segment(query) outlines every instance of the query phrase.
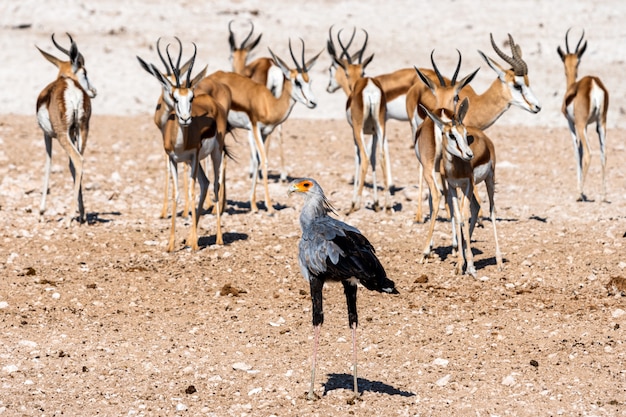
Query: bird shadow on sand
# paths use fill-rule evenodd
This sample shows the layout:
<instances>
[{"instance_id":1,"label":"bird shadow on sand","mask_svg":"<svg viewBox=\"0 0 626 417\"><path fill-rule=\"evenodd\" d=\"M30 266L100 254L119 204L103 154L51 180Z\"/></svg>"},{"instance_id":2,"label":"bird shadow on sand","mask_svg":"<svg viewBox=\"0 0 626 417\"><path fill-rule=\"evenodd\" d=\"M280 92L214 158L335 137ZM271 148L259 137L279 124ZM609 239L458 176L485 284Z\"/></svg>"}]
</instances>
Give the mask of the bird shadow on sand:
<instances>
[{"instance_id":1,"label":"bird shadow on sand","mask_svg":"<svg viewBox=\"0 0 626 417\"><path fill-rule=\"evenodd\" d=\"M400 390L392 386L379 381L372 381L361 378L357 378L359 393L360 394L366 391L404 397L411 397L417 395L414 393ZM340 389L353 390L353 374L340 373L342 374L333 373L328 375L328 379L324 386L324 396L330 391Z\"/></svg>"}]
</instances>

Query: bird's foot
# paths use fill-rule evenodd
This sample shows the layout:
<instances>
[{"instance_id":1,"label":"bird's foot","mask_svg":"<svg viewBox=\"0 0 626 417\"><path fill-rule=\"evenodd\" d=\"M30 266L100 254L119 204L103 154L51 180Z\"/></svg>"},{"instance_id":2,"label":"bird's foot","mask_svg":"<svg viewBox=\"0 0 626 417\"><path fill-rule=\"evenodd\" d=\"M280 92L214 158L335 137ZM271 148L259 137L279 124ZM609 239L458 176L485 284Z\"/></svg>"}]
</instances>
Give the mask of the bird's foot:
<instances>
[{"instance_id":1,"label":"bird's foot","mask_svg":"<svg viewBox=\"0 0 626 417\"><path fill-rule=\"evenodd\" d=\"M352 405L356 404L356 402L361 400L360 395L357 393L353 393L355 394L346 401L348 405Z\"/></svg>"},{"instance_id":2,"label":"bird's foot","mask_svg":"<svg viewBox=\"0 0 626 417\"><path fill-rule=\"evenodd\" d=\"M316 401L320 399L320 396L314 392L313 391L309 391L304 394L306 400L311 401Z\"/></svg>"}]
</instances>

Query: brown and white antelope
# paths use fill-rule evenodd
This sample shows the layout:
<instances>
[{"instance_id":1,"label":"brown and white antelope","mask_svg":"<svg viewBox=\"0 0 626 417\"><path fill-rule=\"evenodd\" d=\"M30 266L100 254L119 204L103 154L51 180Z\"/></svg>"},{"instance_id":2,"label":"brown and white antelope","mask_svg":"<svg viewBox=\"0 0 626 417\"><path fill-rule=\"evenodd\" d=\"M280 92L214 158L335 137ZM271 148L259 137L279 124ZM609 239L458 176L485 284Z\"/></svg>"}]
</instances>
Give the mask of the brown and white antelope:
<instances>
[{"instance_id":1,"label":"brown and white antelope","mask_svg":"<svg viewBox=\"0 0 626 417\"><path fill-rule=\"evenodd\" d=\"M68 227L74 218L76 211L78 211L78 222L83 223L86 219L82 191L83 167L84 160L83 156L87 142L91 112L91 98L96 97L97 92L88 79L84 58L71 36L67 34L71 44L69 50L58 44L52 34L51 39L56 48L69 57L68 61L61 60L37 47L43 56L59 69L57 78L43 89L37 98L36 109L38 123L43 132L46 150L46 160L40 212L41 219L46 209L46 197L48 193L52 154L52 139L56 138L69 157L70 162L69 167L74 181L73 200L69 214L65 220Z\"/></svg>"},{"instance_id":2,"label":"brown and white antelope","mask_svg":"<svg viewBox=\"0 0 626 417\"><path fill-rule=\"evenodd\" d=\"M162 135L170 113L174 110L164 98L164 94L167 94L163 87L155 108L154 121ZM170 168L170 160L169 155L165 152L166 171L164 189L164 195L162 208L160 218L166 218L169 200L169 186L170 178L173 179L174 192L177 200L179 195L178 182L178 178L173 178ZM165 74L174 84L176 81L173 72L161 53L160 45L161 37L156 41L156 47L159 57L165 68ZM185 202L182 216L186 216L190 208L190 201L188 189L187 177L184 175ZM153 72L155 68L139 57L137 57L142 68L150 74L156 77ZM180 68L180 73L183 74L188 70L191 61L189 60Z\"/></svg>"},{"instance_id":3,"label":"brown and white antelope","mask_svg":"<svg viewBox=\"0 0 626 417\"><path fill-rule=\"evenodd\" d=\"M577 167L578 193L578 201L588 201L584 192L583 187L591 159L587 134L587 126L595 122L599 140L602 171L602 200L606 202L606 179L605 175L606 157L606 126L609 101L609 95L608 91L600 79L595 76L587 76L577 79L580 60L587 47L587 40L583 44L584 34L584 29L573 53L569 50L568 37L571 28L566 31L565 42L566 52L560 46L556 49L564 64L567 87L562 106L562 112L567 120L573 143Z\"/></svg>"},{"instance_id":4,"label":"brown and white antelope","mask_svg":"<svg viewBox=\"0 0 626 417\"><path fill-rule=\"evenodd\" d=\"M272 58L268 57L260 57L248 63L250 53L258 44L263 34L259 34L254 40L250 40L254 31L254 24L250 22L250 31L238 47L232 27L232 19L229 23L229 32L230 58L232 65L232 71L238 74L245 76L262 85L265 85L272 93L277 98L281 96L285 78L282 71ZM280 162L280 180L285 181L287 176L283 146L282 131L282 124L276 127L275 132L278 137L278 141ZM257 153L251 153L250 175L259 173L252 170L255 165L254 159L258 159ZM268 136L265 144L267 156L269 153L270 141ZM250 150L253 151L252 145Z\"/></svg>"},{"instance_id":5,"label":"brown and white antelope","mask_svg":"<svg viewBox=\"0 0 626 417\"><path fill-rule=\"evenodd\" d=\"M162 131L164 148L170 159L170 168L174 178L177 178L177 164L183 162L189 165L189 169L192 203L195 202L195 191L196 179L200 184L200 194L197 209L192 209L192 222L187 243L194 250L198 249L197 227L208 189L209 183L200 161L210 155L213 163L214 171L214 192L217 206L222 200L221 195L223 191L225 178L225 159L226 151L224 140L227 129L227 111L214 98L207 94L195 94L194 87L204 78L206 67L192 79L191 75L197 51L194 43L194 51L185 79L181 81L181 65L182 48L180 48L176 65L172 60L167 46L166 52L175 81L164 75L152 64L150 73L161 83L164 92L163 98L169 107L173 108ZM176 195L172 193L172 207L170 235L167 250L169 252L173 251L175 245ZM216 235L216 244L223 244L221 225L221 217L222 207L215 209L217 226Z\"/></svg>"},{"instance_id":6,"label":"brown and white antelope","mask_svg":"<svg viewBox=\"0 0 626 417\"><path fill-rule=\"evenodd\" d=\"M459 92L471 82L479 70L479 68L462 79L457 82L457 79L462 59L461 54L458 50L459 57L455 71L452 79L448 81L441 73L434 60L434 49L431 53L431 63L438 82L433 81L430 77L421 70L415 67L415 70L421 80L421 84L425 85L428 91L423 93L418 93L418 101L423 107L428 109L432 112L441 109L454 112L459 100ZM437 177L440 175L437 169L431 170L439 164L428 167L420 163L419 170L419 192L418 207L416 215L416 221L421 222L422 216L421 197L423 194L423 180L424 176L432 176ZM407 97L412 97L417 89L422 89L422 87L416 83L408 92ZM421 123L415 126L414 140L417 137ZM430 211L433 212L433 203L432 196L429 196ZM438 153L437 157L429 155L425 158L434 160L440 157ZM421 114L426 118L426 113L422 110ZM434 189L429 186L429 190L433 193ZM425 170L430 170L433 172L425 172ZM423 160L418 156L420 162ZM416 110L415 114L419 114Z\"/></svg>"},{"instance_id":7,"label":"brown and white antelope","mask_svg":"<svg viewBox=\"0 0 626 417\"><path fill-rule=\"evenodd\" d=\"M418 129L419 133L416 145L416 153L423 157L432 153L432 149L441 153L439 169L444 181L437 183L432 176L426 176L430 187L436 187L435 198L429 231L429 236L420 261L422 262L429 256L432 249L434 225L433 217L436 218L439 205L440 193L444 193L452 214L452 247L458 254L457 273L466 272L471 275L476 275L471 248L471 239L481 205L473 191L476 185L485 182L490 205L490 215L494 237L496 263L499 271L504 267L497 234L494 199L496 158L495 148L491 140L482 130L464 125L463 121L468 110L469 102L466 97L458 107L456 113L452 114L447 110L440 110L434 113L424 107L423 110L429 118ZM459 205L457 187L462 190L463 198ZM431 160L425 161L427 165L432 164ZM469 152L464 145L469 145ZM466 266L463 270L464 261Z\"/></svg>"},{"instance_id":8,"label":"brown and white antelope","mask_svg":"<svg viewBox=\"0 0 626 417\"><path fill-rule=\"evenodd\" d=\"M419 79L414 68L403 68L390 73L373 76L372 77L380 83L387 100L386 105L386 116L387 120L392 119L401 121L405 121L409 120L406 110L406 95L408 91ZM344 71L338 70L340 67L333 59L329 68L329 83L326 89L328 93L333 93L341 88L347 96L350 94L349 84ZM329 30L329 39L326 46L328 50L336 50L334 43L331 26ZM352 62L365 52L365 43L360 50L350 56ZM347 51L352 43L356 32L356 27L350 40L343 48ZM344 53L337 58L347 64L348 61ZM433 79L434 73L428 70L421 70L426 73Z\"/></svg>"},{"instance_id":9,"label":"brown and white antelope","mask_svg":"<svg viewBox=\"0 0 626 417\"><path fill-rule=\"evenodd\" d=\"M372 169L373 201L373 207L377 212L379 208L377 179L376 172L376 156L380 145L385 192L384 210L390 209L390 162L386 132L386 98L379 81L369 77L364 77L364 70L373 59L373 55L363 59L368 37L367 31L363 30L365 38L362 48L354 55L355 63L347 50L354 37L354 32L348 45L342 45L340 29L338 36L338 41L343 51L339 57L333 45L332 33L328 33L331 37L327 43L327 49L335 65L343 71L343 77L346 81L348 96L346 104L346 117L352 129L355 148L355 172L353 198L348 214L360 209L362 193L369 165ZM365 141L365 135L371 135L371 140L369 146Z\"/></svg>"},{"instance_id":10,"label":"brown and white antelope","mask_svg":"<svg viewBox=\"0 0 626 417\"><path fill-rule=\"evenodd\" d=\"M483 93L479 94L468 84L459 91L459 99L469 98L472 103L465 118L465 125L474 127L483 130L488 128L513 105L533 113L537 113L541 110L541 106L530 86L527 63L523 60L521 47L514 40L512 36L508 35L509 45L511 49L512 55L508 57L496 44L491 33L490 38L492 46L497 55L510 65L510 69L505 69L494 60L488 57L483 52L478 51L483 60L496 72L497 77ZM411 124L413 133L424 118L417 110L418 100L424 96L422 84L417 84L407 96L407 112L411 114ZM420 190L415 221L422 222L422 195Z\"/></svg>"},{"instance_id":11,"label":"brown and white antelope","mask_svg":"<svg viewBox=\"0 0 626 417\"><path fill-rule=\"evenodd\" d=\"M315 108L318 102L311 89L311 81L308 72L314 64L321 52L305 62L304 42L302 39L302 58L300 63L295 57L290 42L288 46L296 69L290 69L287 64L270 50L271 56L281 70L285 79L281 95L277 98L264 86L253 81L249 78L232 72L218 71L208 76L209 79L215 80L225 85L232 91L232 105L228 115L228 123L234 128L241 128L249 131L249 141L254 150L259 155L259 159L254 158L254 173L258 172L260 162L265 193L265 203L268 214L274 212L269 192L268 179L268 164L265 143L268 136L278 126L286 120L296 102L301 102L309 108ZM256 213L258 209L256 202L256 187L258 175L254 174L252 178L252 186L250 198L251 210Z\"/></svg>"}]
</instances>

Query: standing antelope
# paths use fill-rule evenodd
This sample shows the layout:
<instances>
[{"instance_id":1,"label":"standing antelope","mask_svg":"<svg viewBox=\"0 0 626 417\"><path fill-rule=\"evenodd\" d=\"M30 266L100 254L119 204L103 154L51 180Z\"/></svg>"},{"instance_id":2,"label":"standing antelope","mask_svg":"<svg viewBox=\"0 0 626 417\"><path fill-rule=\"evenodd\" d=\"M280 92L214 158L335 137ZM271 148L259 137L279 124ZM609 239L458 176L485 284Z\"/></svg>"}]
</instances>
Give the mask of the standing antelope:
<instances>
[{"instance_id":1,"label":"standing antelope","mask_svg":"<svg viewBox=\"0 0 626 417\"><path fill-rule=\"evenodd\" d=\"M338 57L331 37L327 43L327 49L335 65L342 68L347 86L348 98L346 104L346 117L352 129L355 148L355 173L353 197L349 213L360 209L362 193L369 164L372 168L372 175L374 203L374 210L378 211L379 207L376 171L376 156L380 142L382 162L384 169L385 201L384 206L385 211L390 208L390 162L386 132L386 98L379 81L369 77L364 77L364 69L373 60L373 55L363 59L368 37L367 31L363 30L365 38L362 48L353 57L358 59L355 64L347 49L354 38L354 32L350 41L347 46L343 45L340 35L341 29L338 34L338 40L342 50L340 57ZM372 135L369 149L365 142L365 135Z\"/></svg>"},{"instance_id":2,"label":"standing antelope","mask_svg":"<svg viewBox=\"0 0 626 417\"><path fill-rule=\"evenodd\" d=\"M232 19L228 25L229 31L230 58L232 65L232 71L249 78L258 83L267 87L277 99L282 93L285 78L282 71L272 58L266 57L258 58L248 64L248 58L250 53L258 44L262 36L262 34L252 41L250 41L254 31L254 24L250 22L251 30L238 47L232 29ZM280 158L280 177L281 181L285 181L287 177L285 167L282 134L282 125L278 125L275 129L278 137L279 152ZM258 159L257 153L251 153L251 175L256 175L259 173L252 170L255 165L254 159ZM269 139L265 140L266 154L269 152Z\"/></svg>"},{"instance_id":3,"label":"standing antelope","mask_svg":"<svg viewBox=\"0 0 626 417\"><path fill-rule=\"evenodd\" d=\"M304 41L302 39L302 59L300 63L296 60L289 40L289 50L296 68L291 70L284 61L278 57L270 50L272 57L283 73L285 80L281 95L277 98L263 85L259 84L244 76L230 72L218 71L208 76L209 79L215 80L229 87L232 94L232 105L228 113L228 122L233 127L249 130L249 140L252 150L260 157L253 160L255 174L252 177L252 186L250 198L251 210L256 213L258 209L256 202L256 186L260 162L265 193L265 203L268 213L272 214L274 210L269 193L268 178L268 164L265 143L268 136L278 126L286 120L296 102L301 102L309 108L316 108L317 101L311 89L309 76L308 72L314 64L321 52L309 60L305 61Z\"/></svg>"},{"instance_id":4,"label":"standing antelope","mask_svg":"<svg viewBox=\"0 0 626 417\"><path fill-rule=\"evenodd\" d=\"M214 173L214 192L217 206L221 204L225 178L225 150L224 139L227 129L227 110L208 94L195 94L194 89L205 75L206 67L192 79L191 74L197 51L194 43L194 51L187 73L186 80L181 85L181 71L180 62L182 54L181 48L175 65L172 60L167 46L166 52L175 81L164 75L152 64L150 73L161 83L164 92L163 98L174 110L170 112L166 123L162 131L164 148L170 159L170 165L173 177L177 179L177 164L182 161L189 165L189 169L192 203L195 202L195 191L196 179L200 182L200 195L197 208L192 210L192 222L187 242L194 251L198 249L197 227L207 193L209 183L200 161L210 155L213 163ZM170 236L167 251L173 251L175 242L176 205L176 195L172 192L172 208ZM216 235L216 244L223 244L221 225L221 206L216 211L217 228Z\"/></svg>"},{"instance_id":5,"label":"standing antelope","mask_svg":"<svg viewBox=\"0 0 626 417\"><path fill-rule=\"evenodd\" d=\"M509 45L511 49L512 55L508 57L496 44L491 33L490 35L491 45L499 57L509 64L511 68L505 69L492 59L488 57L482 52L478 51L483 60L496 72L497 77L483 93L479 94L468 84L459 91L459 99L468 98L472 104L468 110L465 119L465 125L482 130L489 128L507 110L513 105L536 114L541 110L540 104L530 86L527 63L523 60L521 47L514 40L512 36L508 35ZM413 115L411 119L411 125L414 133L424 116L418 113L418 101L423 95L423 88L417 84L407 96L407 112ZM422 222L422 195L420 190L415 221Z\"/></svg>"},{"instance_id":6,"label":"standing antelope","mask_svg":"<svg viewBox=\"0 0 626 417\"><path fill-rule=\"evenodd\" d=\"M585 76L577 81L578 69L581 58L587 47L587 40L582 43L584 36L584 29L573 53L569 50L568 35L571 28L566 31L565 41L566 53L558 46L557 51L564 64L567 86L562 106L562 112L567 120L573 143L577 163L578 201L588 201L583 191L584 182L589 166L591 158L586 130L589 124L596 123L596 129L599 139L602 170L602 200L606 202L606 183L605 174L606 156L605 149L607 112L609 103L609 96L608 91L600 79L595 76Z\"/></svg>"},{"instance_id":7,"label":"standing antelope","mask_svg":"<svg viewBox=\"0 0 626 417\"><path fill-rule=\"evenodd\" d=\"M457 273L463 273L463 264L466 263L465 272L475 277L476 272L473 262L473 255L471 251L471 237L477 220L480 204L473 191L476 185L484 181L487 189L490 206L490 217L493 229L497 268L502 271L503 263L497 233L494 202L496 157L494 145L482 130L464 125L464 119L468 110L469 102L466 97L458 107L456 113L449 117L451 112L439 109L440 117L423 106L423 110L429 118L419 127L420 133L416 149L437 148L441 150L440 171L445 181L443 188L449 205L452 209L453 241L452 246L458 253ZM433 222L432 222L422 260L429 256L432 246ZM463 198L459 207L457 187L462 190ZM431 215L436 217L439 204ZM469 150L464 146L469 145Z\"/></svg>"},{"instance_id":8,"label":"standing antelope","mask_svg":"<svg viewBox=\"0 0 626 417\"><path fill-rule=\"evenodd\" d=\"M462 58L458 50L459 57L453 77L449 82L440 72L434 60L434 49L431 53L431 63L439 84L437 84L418 68L414 68L423 83L429 90L425 93L419 93L419 102L424 107L432 111L442 109L453 112L459 100L459 92L471 82L479 70L478 68L472 73L463 78L458 83L456 80L460 69ZM423 194L423 178L430 176L436 178L442 183L441 179L439 179L438 162L440 158L440 153L426 156L427 166L422 162L422 158L418 157L421 163L419 167L419 191L418 210L416 216L416 221L421 222L422 215L421 208L421 197ZM412 96L416 90L422 88L417 84L408 92L407 97ZM415 126L414 141L419 133L419 129L421 123ZM429 195L430 212L433 213L433 200L431 195ZM436 190L429 185L429 189L431 193ZM416 110L415 114L419 114ZM433 148L432 152L436 152Z\"/></svg>"},{"instance_id":9,"label":"standing antelope","mask_svg":"<svg viewBox=\"0 0 626 417\"><path fill-rule=\"evenodd\" d=\"M162 135L163 130L167 123L170 114L174 109L169 102L165 100L164 95L168 93L163 87L155 108L154 121ZM173 180L174 191L177 201L179 195L178 178L173 178L170 166L170 160L169 155L165 152L166 171L163 203L160 218L166 218L169 199L169 182L171 177ZM160 49L160 43L161 37L156 41L156 47L158 55L165 68L165 74L174 84L176 80L171 68L165 60ZM190 205L189 192L186 175L184 178L185 202L182 216L186 216L189 212ZM156 77L154 73L155 67L145 62L139 57L137 57L142 68L150 74ZM189 59L180 69L180 73L184 74L188 69L191 62ZM180 41L176 38L180 45Z\"/></svg>"},{"instance_id":10,"label":"standing antelope","mask_svg":"<svg viewBox=\"0 0 626 417\"><path fill-rule=\"evenodd\" d=\"M436 183L434 175L426 175L426 180L430 188L433 202L431 206L431 218L427 242L423 252L422 262L428 257L432 249L433 243L433 234L441 196L445 193L452 214L453 224L453 235L459 237L458 259L456 267L457 274L462 274L466 265L465 271L472 275L476 274L470 244L470 236L467 209L469 201L473 194L474 181L470 161L474 155L468 144L467 131L462 122L468 107L468 99L464 99L453 113L447 109L437 109L433 113L420 103L421 109L428 117L419 127L416 139L415 150L421 164L430 168L427 172L439 171L441 176ZM461 206L459 205L457 188L461 189L463 195ZM431 153L435 158L424 158Z\"/></svg>"},{"instance_id":11,"label":"standing antelope","mask_svg":"<svg viewBox=\"0 0 626 417\"><path fill-rule=\"evenodd\" d=\"M44 214L46 206L46 197L48 192L52 153L52 139L56 138L69 157L70 162L69 166L74 182L73 201L71 207L70 214L66 219L66 226L70 225L76 212L80 213L78 219L81 224L86 220L82 194L83 158L87 140L91 113L91 99L96 97L97 92L88 79L84 58L71 36L67 34L71 44L68 50L59 45L52 34L51 39L56 48L69 57L69 61L63 61L37 47L43 56L59 69L56 80L47 85L41 92L37 98L36 109L38 124L43 129L46 151L46 159L44 180L40 210L40 217Z\"/></svg>"}]
</instances>

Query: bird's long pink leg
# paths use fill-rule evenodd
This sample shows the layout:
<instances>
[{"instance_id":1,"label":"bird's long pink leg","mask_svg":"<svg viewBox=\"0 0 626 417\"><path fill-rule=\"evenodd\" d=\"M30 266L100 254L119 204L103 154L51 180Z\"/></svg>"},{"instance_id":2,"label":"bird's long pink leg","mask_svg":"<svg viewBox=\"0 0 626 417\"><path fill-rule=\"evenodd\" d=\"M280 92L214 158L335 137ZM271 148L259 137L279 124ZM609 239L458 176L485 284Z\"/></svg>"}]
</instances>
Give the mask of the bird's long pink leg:
<instances>
[{"instance_id":1,"label":"bird's long pink leg","mask_svg":"<svg viewBox=\"0 0 626 417\"><path fill-rule=\"evenodd\" d=\"M356 337L357 337L356 333L357 323L353 323L351 327L352 327L353 355L353 368L354 390L354 398L356 399L358 396L357 373L357 362L356 341Z\"/></svg>"},{"instance_id":2,"label":"bird's long pink leg","mask_svg":"<svg viewBox=\"0 0 626 417\"><path fill-rule=\"evenodd\" d=\"M314 345L312 357L311 383L309 392L307 396L307 400L314 400L318 399L314 392L314 386L316 366L317 350L318 350L319 334L321 325L315 325L314 328Z\"/></svg>"}]
</instances>

